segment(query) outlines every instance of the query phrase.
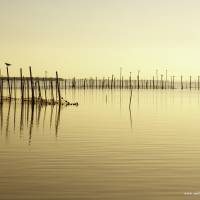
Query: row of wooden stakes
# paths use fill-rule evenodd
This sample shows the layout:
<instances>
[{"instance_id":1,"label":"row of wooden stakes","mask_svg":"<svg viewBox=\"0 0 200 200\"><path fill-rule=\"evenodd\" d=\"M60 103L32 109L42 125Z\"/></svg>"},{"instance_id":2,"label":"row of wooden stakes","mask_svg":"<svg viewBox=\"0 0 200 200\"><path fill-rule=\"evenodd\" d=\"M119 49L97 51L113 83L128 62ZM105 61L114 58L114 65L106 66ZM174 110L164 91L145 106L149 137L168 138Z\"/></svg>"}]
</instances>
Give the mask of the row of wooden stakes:
<instances>
[{"instance_id":1,"label":"row of wooden stakes","mask_svg":"<svg viewBox=\"0 0 200 200\"><path fill-rule=\"evenodd\" d=\"M54 99L54 93L53 80L50 81L51 91L51 96L50 100L47 96L47 79L43 78L43 86L40 85L40 83L39 79L34 79L32 75L32 71L31 67L29 67L30 77L26 78L24 77L22 72L22 68L20 69L20 92L21 97L17 99L17 90L18 86L17 85L17 81L19 78L10 78L8 65L7 68L7 78L6 76L7 87L4 86L4 82L5 80L2 76L0 79L0 102L3 103L3 101L20 100L22 101L20 102L25 102L27 101L32 103L33 104L43 104L52 105L56 104L61 105L73 105L67 101L63 101L65 100L61 97L60 82L58 77L58 73L56 70L56 77L55 82L56 80L56 88L55 86L56 95ZM4 91L5 87L8 91L8 96L4 96ZM42 90L41 88L45 89L44 90L44 97L42 97Z\"/></svg>"},{"instance_id":2,"label":"row of wooden stakes","mask_svg":"<svg viewBox=\"0 0 200 200\"><path fill-rule=\"evenodd\" d=\"M58 77L58 71L55 78L33 78L31 66L29 69L30 77L23 77L22 67L20 70L20 77L10 77L9 72L9 66L7 66L7 77L0 77L0 101L1 103L6 100L17 100L16 90L19 88L21 92L20 99L22 102L27 101L32 103L47 104L56 104L63 105L61 104L70 105L76 105L79 103L71 103L63 99L61 95L61 89L109 89L163 89L175 89L179 88L183 90L184 89L190 89L194 88L200 90L200 77L199 75L197 81L192 81L192 77L190 76L189 81L183 81L183 76L180 77L180 81L175 81L175 76L171 76L170 80L164 79L162 74L159 80L157 75L156 79L153 75L152 80L147 80L141 79L138 72L136 79L132 79L131 72L128 79L124 79L122 75L118 80L113 74L110 80L110 77L101 79L96 78L84 79L79 79L75 78L69 79L62 79ZM8 91L8 95L4 97L4 91L5 87ZM47 90L50 91L50 97L48 99ZM42 97L42 90L45 93ZM56 93L54 98L54 92ZM6 84L3 83L6 81ZM17 83L20 82L20 84Z\"/></svg>"}]
</instances>

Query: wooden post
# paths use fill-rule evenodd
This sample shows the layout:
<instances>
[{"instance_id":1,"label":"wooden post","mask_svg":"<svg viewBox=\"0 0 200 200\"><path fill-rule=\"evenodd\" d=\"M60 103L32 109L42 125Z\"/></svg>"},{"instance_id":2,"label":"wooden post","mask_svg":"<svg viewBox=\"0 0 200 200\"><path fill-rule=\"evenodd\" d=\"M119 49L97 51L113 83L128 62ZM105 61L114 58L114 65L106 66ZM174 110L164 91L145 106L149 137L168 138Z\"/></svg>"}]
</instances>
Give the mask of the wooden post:
<instances>
[{"instance_id":1,"label":"wooden post","mask_svg":"<svg viewBox=\"0 0 200 200\"><path fill-rule=\"evenodd\" d=\"M0 104L2 104L2 88L3 90L2 85L2 80L0 76L0 101L1 99Z\"/></svg>"},{"instance_id":2,"label":"wooden post","mask_svg":"<svg viewBox=\"0 0 200 200\"><path fill-rule=\"evenodd\" d=\"M57 100L58 92L57 87L58 89L58 83L56 78L56 102ZM72 83L72 85L73 85L73 84Z\"/></svg>"},{"instance_id":3,"label":"wooden post","mask_svg":"<svg viewBox=\"0 0 200 200\"><path fill-rule=\"evenodd\" d=\"M35 102L34 91L34 85L32 75L31 65L29 68L30 74L31 87L32 95L32 104L36 103Z\"/></svg>"},{"instance_id":4,"label":"wooden post","mask_svg":"<svg viewBox=\"0 0 200 200\"><path fill-rule=\"evenodd\" d=\"M183 78L181 74L181 90L183 90Z\"/></svg>"},{"instance_id":5,"label":"wooden post","mask_svg":"<svg viewBox=\"0 0 200 200\"><path fill-rule=\"evenodd\" d=\"M132 82L131 77L131 73L130 71L129 84L129 88L132 89Z\"/></svg>"},{"instance_id":6,"label":"wooden post","mask_svg":"<svg viewBox=\"0 0 200 200\"><path fill-rule=\"evenodd\" d=\"M13 84L13 80L11 78L11 83L10 86L11 90L11 94L12 96Z\"/></svg>"},{"instance_id":7,"label":"wooden post","mask_svg":"<svg viewBox=\"0 0 200 200\"><path fill-rule=\"evenodd\" d=\"M84 90L86 87L86 79L84 79Z\"/></svg>"},{"instance_id":8,"label":"wooden post","mask_svg":"<svg viewBox=\"0 0 200 200\"><path fill-rule=\"evenodd\" d=\"M168 71L166 69L166 76L165 85L165 89L167 89L167 83L168 79L167 81Z\"/></svg>"},{"instance_id":9,"label":"wooden post","mask_svg":"<svg viewBox=\"0 0 200 200\"><path fill-rule=\"evenodd\" d=\"M161 75L161 87L162 91L164 88L163 79L163 75Z\"/></svg>"},{"instance_id":10,"label":"wooden post","mask_svg":"<svg viewBox=\"0 0 200 200\"><path fill-rule=\"evenodd\" d=\"M155 89L155 87L154 76L153 77L153 89Z\"/></svg>"},{"instance_id":11,"label":"wooden post","mask_svg":"<svg viewBox=\"0 0 200 200\"><path fill-rule=\"evenodd\" d=\"M16 102L16 81L14 76L14 96Z\"/></svg>"},{"instance_id":12,"label":"wooden post","mask_svg":"<svg viewBox=\"0 0 200 200\"><path fill-rule=\"evenodd\" d=\"M24 97L23 84L22 76L23 76L22 72L22 68L20 68L20 75L21 89L21 101L23 102L24 101Z\"/></svg>"},{"instance_id":13,"label":"wooden post","mask_svg":"<svg viewBox=\"0 0 200 200\"><path fill-rule=\"evenodd\" d=\"M175 76L173 76L173 89L175 89L175 79L174 81Z\"/></svg>"},{"instance_id":14,"label":"wooden post","mask_svg":"<svg viewBox=\"0 0 200 200\"><path fill-rule=\"evenodd\" d=\"M47 104L47 92L46 79L45 81L46 77L43 81L44 88L45 96L45 101Z\"/></svg>"},{"instance_id":15,"label":"wooden post","mask_svg":"<svg viewBox=\"0 0 200 200\"><path fill-rule=\"evenodd\" d=\"M102 89L104 89L104 76L103 78L102 85Z\"/></svg>"},{"instance_id":16,"label":"wooden post","mask_svg":"<svg viewBox=\"0 0 200 200\"><path fill-rule=\"evenodd\" d=\"M52 79L50 83L51 91L51 97L54 105L54 97L53 88L53 84Z\"/></svg>"},{"instance_id":17,"label":"wooden post","mask_svg":"<svg viewBox=\"0 0 200 200\"><path fill-rule=\"evenodd\" d=\"M30 100L29 97L30 99L29 90L29 78L27 78L27 98L28 102Z\"/></svg>"},{"instance_id":18,"label":"wooden post","mask_svg":"<svg viewBox=\"0 0 200 200\"><path fill-rule=\"evenodd\" d=\"M66 90L67 86L66 82L66 78L65 80L65 92Z\"/></svg>"},{"instance_id":19,"label":"wooden post","mask_svg":"<svg viewBox=\"0 0 200 200\"><path fill-rule=\"evenodd\" d=\"M4 86L3 77L1 80L1 105L3 102L3 96Z\"/></svg>"},{"instance_id":20,"label":"wooden post","mask_svg":"<svg viewBox=\"0 0 200 200\"><path fill-rule=\"evenodd\" d=\"M40 82L39 79L37 80L38 86L38 97L41 102L42 95L41 94Z\"/></svg>"},{"instance_id":21,"label":"wooden post","mask_svg":"<svg viewBox=\"0 0 200 200\"><path fill-rule=\"evenodd\" d=\"M112 74L111 85L111 89L113 89L113 76Z\"/></svg>"},{"instance_id":22,"label":"wooden post","mask_svg":"<svg viewBox=\"0 0 200 200\"><path fill-rule=\"evenodd\" d=\"M58 91L59 101L59 105L61 105L61 99L60 86L58 76L58 72L56 70L56 76L57 88L56 88Z\"/></svg>"},{"instance_id":23,"label":"wooden post","mask_svg":"<svg viewBox=\"0 0 200 200\"><path fill-rule=\"evenodd\" d=\"M9 92L9 97L11 100L11 93L10 84L9 71L8 66L6 67L7 69L7 79Z\"/></svg>"},{"instance_id":24,"label":"wooden post","mask_svg":"<svg viewBox=\"0 0 200 200\"><path fill-rule=\"evenodd\" d=\"M140 89L140 83L139 72L138 70L137 81L137 87L138 85L137 89Z\"/></svg>"},{"instance_id":25,"label":"wooden post","mask_svg":"<svg viewBox=\"0 0 200 200\"><path fill-rule=\"evenodd\" d=\"M25 97L24 93L25 95L25 79L23 75L22 81L23 85L22 84L23 88L22 87L23 91L23 98ZM24 100L25 99L23 99L23 100Z\"/></svg>"},{"instance_id":26,"label":"wooden post","mask_svg":"<svg viewBox=\"0 0 200 200\"><path fill-rule=\"evenodd\" d=\"M122 83L121 85L122 77L122 67L120 67L120 90L122 85Z\"/></svg>"}]
</instances>

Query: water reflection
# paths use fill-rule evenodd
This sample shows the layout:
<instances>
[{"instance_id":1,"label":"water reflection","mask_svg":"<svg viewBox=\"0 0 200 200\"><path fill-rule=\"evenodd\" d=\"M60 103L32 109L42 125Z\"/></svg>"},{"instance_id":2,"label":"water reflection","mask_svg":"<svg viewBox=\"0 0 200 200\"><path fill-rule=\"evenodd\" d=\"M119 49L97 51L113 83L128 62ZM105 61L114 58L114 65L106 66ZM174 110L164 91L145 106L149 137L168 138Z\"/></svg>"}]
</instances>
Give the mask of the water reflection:
<instances>
[{"instance_id":1,"label":"water reflection","mask_svg":"<svg viewBox=\"0 0 200 200\"><path fill-rule=\"evenodd\" d=\"M1 162L0 179L0 199L30 199L30 195L34 199L106 199L115 200L128 199L157 199L168 200L170 196L174 199L183 199L184 191L197 191L200 183L200 164L199 160L200 152L200 146L199 105L197 101L199 94L194 92L189 95L187 91L143 91L133 90L133 96L130 108L130 90L110 92L99 90L95 96L95 91L76 91L76 99L81 105L78 109L74 107L40 106L17 102L5 102L0 108L0 158ZM67 90L67 99L71 100L73 93ZM10 144L4 144L6 140L6 134ZM130 131L131 127L135 131Z\"/></svg>"},{"instance_id":2,"label":"water reflection","mask_svg":"<svg viewBox=\"0 0 200 200\"><path fill-rule=\"evenodd\" d=\"M8 137L9 123L10 119L9 121L10 117L10 113L11 103L9 100L8 113L7 112L6 126L6 139Z\"/></svg>"},{"instance_id":3,"label":"water reflection","mask_svg":"<svg viewBox=\"0 0 200 200\"><path fill-rule=\"evenodd\" d=\"M56 138L58 136L58 132L60 121L60 117L61 107L59 106L57 107L56 108L56 112L55 123L56 121L55 126L55 130ZM57 110L58 108L58 112Z\"/></svg>"},{"instance_id":4,"label":"water reflection","mask_svg":"<svg viewBox=\"0 0 200 200\"><path fill-rule=\"evenodd\" d=\"M32 132L33 125L34 115L34 111L35 107L32 103L31 106L31 117L29 131L29 141L28 139L29 146L31 144ZM28 107L29 107L29 106L28 105Z\"/></svg>"},{"instance_id":5,"label":"water reflection","mask_svg":"<svg viewBox=\"0 0 200 200\"><path fill-rule=\"evenodd\" d=\"M131 130L133 128L132 115L131 107L129 107L129 114L130 120L130 124Z\"/></svg>"},{"instance_id":6,"label":"water reflection","mask_svg":"<svg viewBox=\"0 0 200 200\"><path fill-rule=\"evenodd\" d=\"M4 102L4 104L0 104L0 123L1 135L5 134L6 140L10 139L9 138L9 135L13 133L19 133L19 138L25 138L27 137L23 134L25 130L28 130L28 144L31 145L32 135L34 127L35 128L40 129L40 127L42 127L44 132L46 131L45 128L45 124L49 123L48 128L49 131L49 127L55 131L55 136L57 137L58 136L59 128L60 123L61 107L57 105L51 106L34 105L30 103L21 103L14 101L15 102L8 101L10 102ZM54 111L54 106L56 111L55 113Z\"/></svg>"}]
</instances>

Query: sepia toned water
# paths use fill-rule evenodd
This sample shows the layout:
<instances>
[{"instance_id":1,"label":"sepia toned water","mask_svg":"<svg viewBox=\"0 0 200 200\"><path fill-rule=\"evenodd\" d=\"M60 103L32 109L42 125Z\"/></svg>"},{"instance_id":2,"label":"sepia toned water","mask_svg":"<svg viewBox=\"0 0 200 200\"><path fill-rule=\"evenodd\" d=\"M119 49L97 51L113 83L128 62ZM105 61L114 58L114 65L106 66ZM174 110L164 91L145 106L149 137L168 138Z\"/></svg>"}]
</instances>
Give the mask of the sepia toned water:
<instances>
[{"instance_id":1,"label":"sepia toned water","mask_svg":"<svg viewBox=\"0 0 200 200\"><path fill-rule=\"evenodd\" d=\"M134 199L141 200L195 199L200 198L200 164L200 92L196 91L169 91L149 90L133 91L132 105L129 110L130 90L103 90L69 90L61 93L68 101L79 101L79 106L64 107L52 106L42 107L25 104L22 106L19 101L10 103L6 102L0 108L0 199L5 200L69 200L130 200Z\"/></svg>"}]
</instances>

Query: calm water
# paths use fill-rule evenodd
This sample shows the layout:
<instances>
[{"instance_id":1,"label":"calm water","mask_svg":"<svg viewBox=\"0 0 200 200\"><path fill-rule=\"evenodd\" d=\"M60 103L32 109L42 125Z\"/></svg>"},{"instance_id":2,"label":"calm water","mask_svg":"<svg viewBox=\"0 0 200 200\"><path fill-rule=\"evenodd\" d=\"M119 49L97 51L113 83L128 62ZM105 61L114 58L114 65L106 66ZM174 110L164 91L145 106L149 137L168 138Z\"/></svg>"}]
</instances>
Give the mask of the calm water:
<instances>
[{"instance_id":1,"label":"calm water","mask_svg":"<svg viewBox=\"0 0 200 200\"><path fill-rule=\"evenodd\" d=\"M78 101L80 105L76 107L39 107L23 106L19 103L4 103L0 111L0 199L4 200L11 199L27 200L31 199L38 200L80 199L105 200L129 200L182 199L196 199L200 197L183 195L187 192L200 192L200 93L196 91L133 91L133 96L131 109L128 108L130 91L113 91L79 90L79 91L66 91L66 98L70 101Z\"/></svg>"}]
</instances>

